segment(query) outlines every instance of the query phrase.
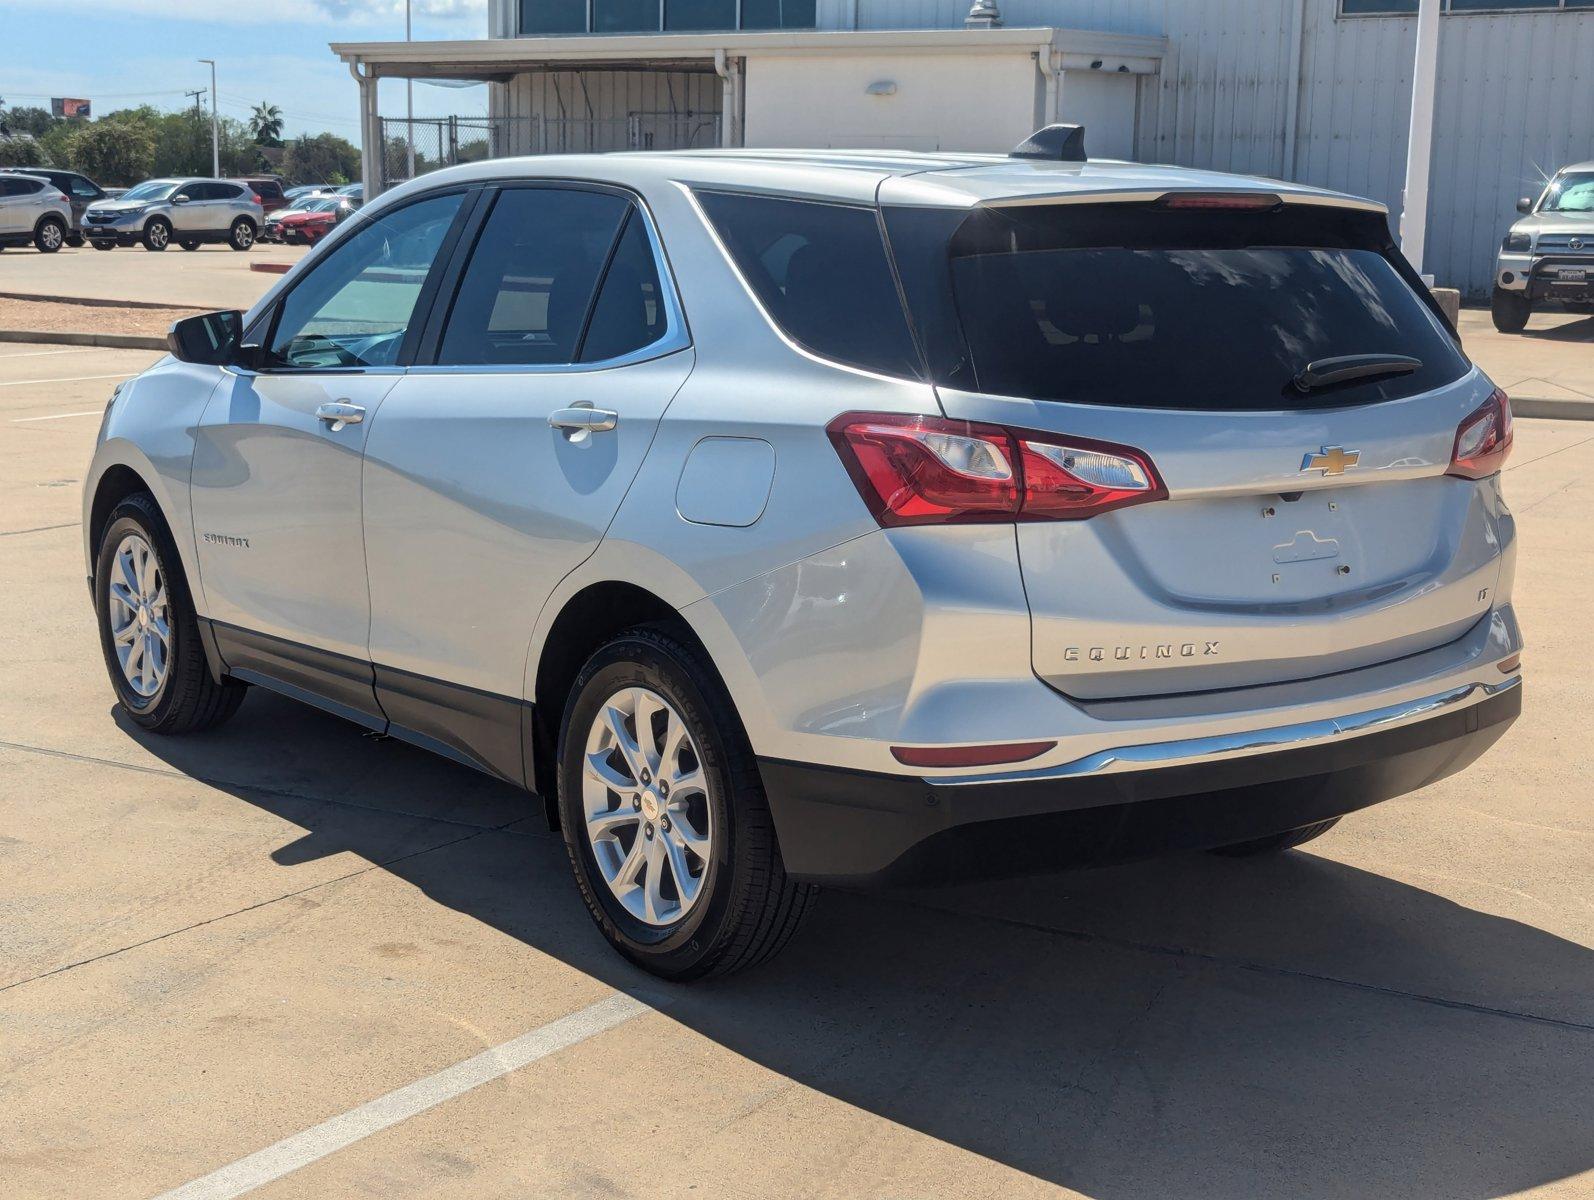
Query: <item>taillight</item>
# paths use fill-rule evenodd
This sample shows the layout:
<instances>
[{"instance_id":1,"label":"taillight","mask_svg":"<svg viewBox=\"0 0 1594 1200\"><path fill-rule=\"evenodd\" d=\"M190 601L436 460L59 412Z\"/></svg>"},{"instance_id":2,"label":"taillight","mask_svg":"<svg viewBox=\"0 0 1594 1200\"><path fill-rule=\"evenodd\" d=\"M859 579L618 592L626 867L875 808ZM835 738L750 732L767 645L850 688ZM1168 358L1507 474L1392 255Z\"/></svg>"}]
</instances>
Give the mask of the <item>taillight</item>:
<instances>
[{"instance_id":1,"label":"taillight","mask_svg":"<svg viewBox=\"0 0 1594 1200\"><path fill-rule=\"evenodd\" d=\"M1048 433L923 416L849 413L832 420L827 431L866 504L883 526L950 523L994 523L1024 520L1083 519L1124 506L1165 498L1168 492L1147 455L1126 446Z\"/></svg>"},{"instance_id":2,"label":"taillight","mask_svg":"<svg viewBox=\"0 0 1594 1200\"><path fill-rule=\"evenodd\" d=\"M1453 446L1452 458L1447 474L1472 479L1483 479L1500 471L1509 454L1513 441L1513 422L1509 399L1504 391L1497 388L1483 405L1463 420L1458 427Z\"/></svg>"}]
</instances>

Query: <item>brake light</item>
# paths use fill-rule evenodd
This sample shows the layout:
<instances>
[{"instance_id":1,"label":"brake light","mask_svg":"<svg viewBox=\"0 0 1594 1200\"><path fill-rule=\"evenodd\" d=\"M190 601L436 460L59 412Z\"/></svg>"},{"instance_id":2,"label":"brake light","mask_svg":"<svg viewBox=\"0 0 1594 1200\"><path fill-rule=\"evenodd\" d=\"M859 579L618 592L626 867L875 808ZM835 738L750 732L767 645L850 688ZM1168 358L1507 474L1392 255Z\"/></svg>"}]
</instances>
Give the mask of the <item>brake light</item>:
<instances>
[{"instance_id":1,"label":"brake light","mask_svg":"<svg viewBox=\"0 0 1594 1200\"><path fill-rule=\"evenodd\" d=\"M1243 211L1272 211L1282 206L1283 200L1278 194L1242 192L1238 193L1168 193L1160 199L1160 206L1167 209Z\"/></svg>"},{"instance_id":2,"label":"brake light","mask_svg":"<svg viewBox=\"0 0 1594 1200\"><path fill-rule=\"evenodd\" d=\"M1453 446L1452 458L1447 474L1472 479L1483 479L1500 471L1509 455L1514 437L1512 413L1508 396L1503 390L1496 388L1484 405L1465 418L1458 427Z\"/></svg>"},{"instance_id":3,"label":"brake light","mask_svg":"<svg viewBox=\"0 0 1594 1200\"><path fill-rule=\"evenodd\" d=\"M956 523L1002 523L1023 520L1084 519L1133 504L1166 498L1167 491L1151 460L1139 450L1110 443L1001 426L899 414L847 413L835 419L826 429L867 506L883 526Z\"/></svg>"}]
</instances>

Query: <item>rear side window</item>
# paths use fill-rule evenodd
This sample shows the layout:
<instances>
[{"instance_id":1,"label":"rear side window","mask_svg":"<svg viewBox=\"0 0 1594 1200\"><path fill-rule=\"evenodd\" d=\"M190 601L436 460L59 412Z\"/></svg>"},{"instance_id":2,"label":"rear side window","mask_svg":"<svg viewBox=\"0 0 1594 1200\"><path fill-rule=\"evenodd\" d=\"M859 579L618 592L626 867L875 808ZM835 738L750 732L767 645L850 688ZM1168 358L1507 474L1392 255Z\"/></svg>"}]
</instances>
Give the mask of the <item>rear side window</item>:
<instances>
[{"instance_id":1,"label":"rear side window","mask_svg":"<svg viewBox=\"0 0 1594 1200\"><path fill-rule=\"evenodd\" d=\"M1143 205L1087 205L983 210L963 217L939 248L924 236L926 221L903 217L915 255L938 257L945 266L939 285L928 272L909 300L950 311L925 318L956 351L939 355L947 383L984 392L1046 400L1151 408L1253 410L1370 403L1424 392L1457 380L1469 367L1453 338L1387 255L1387 228L1380 217L1296 206L1271 213L1169 210ZM1418 357L1423 365L1415 372L1300 392L1292 381L1309 362L1364 353Z\"/></svg>"},{"instance_id":2,"label":"rear side window","mask_svg":"<svg viewBox=\"0 0 1594 1200\"><path fill-rule=\"evenodd\" d=\"M27 195L37 193L43 190L43 184L36 180L20 178L5 181L6 191L13 195Z\"/></svg>"},{"instance_id":3,"label":"rear side window","mask_svg":"<svg viewBox=\"0 0 1594 1200\"><path fill-rule=\"evenodd\" d=\"M819 357L892 375L919 377L919 360L898 295L874 208L730 193L701 192L698 198L740 271L772 318L788 337Z\"/></svg>"},{"instance_id":4,"label":"rear side window","mask_svg":"<svg viewBox=\"0 0 1594 1200\"><path fill-rule=\"evenodd\" d=\"M611 193L557 188L508 188L499 195L483 227L458 288L442 338L438 363L461 365L556 365L577 362L598 284L614 250L631 207L625 198Z\"/></svg>"}]
</instances>

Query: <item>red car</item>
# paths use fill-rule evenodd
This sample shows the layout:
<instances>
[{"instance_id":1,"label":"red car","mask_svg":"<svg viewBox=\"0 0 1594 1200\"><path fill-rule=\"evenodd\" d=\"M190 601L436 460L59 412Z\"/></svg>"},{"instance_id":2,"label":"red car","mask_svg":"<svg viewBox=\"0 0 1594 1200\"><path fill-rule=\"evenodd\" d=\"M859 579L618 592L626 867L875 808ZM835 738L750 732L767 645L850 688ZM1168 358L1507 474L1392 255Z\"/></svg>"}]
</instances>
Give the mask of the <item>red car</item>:
<instances>
[{"instance_id":1,"label":"red car","mask_svg":"<svg viewBox=\"0 0 1594 1200\"><path fill-rule=\"evenodd\" d=\"M285 242L291 244L315 244L339 223L358 210L359 205L349 198L336 196L317 200L304 208L286 213L276 223L276 234Z\"/></svg>"}]
</instances>

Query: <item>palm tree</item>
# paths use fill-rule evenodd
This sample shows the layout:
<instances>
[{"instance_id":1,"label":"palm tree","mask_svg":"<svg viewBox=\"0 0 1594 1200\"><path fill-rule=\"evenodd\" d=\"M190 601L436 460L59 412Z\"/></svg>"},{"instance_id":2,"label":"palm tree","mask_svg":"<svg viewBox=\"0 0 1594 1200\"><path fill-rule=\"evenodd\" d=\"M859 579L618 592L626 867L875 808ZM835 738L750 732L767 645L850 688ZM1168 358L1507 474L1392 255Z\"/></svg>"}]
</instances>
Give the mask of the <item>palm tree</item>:
<instances>
[{"instance_id":1,"label":"palm tree","mask_svg":"<svg viewBox=\"0 0 1594 1200\"><path fill-rule=\"evenodd\" d=\"M283 128L283 118L280 108L267 102L263 101L253 107L249 123L256 143L263 145L277 145Z\"/></svg>"}]
</instances>

